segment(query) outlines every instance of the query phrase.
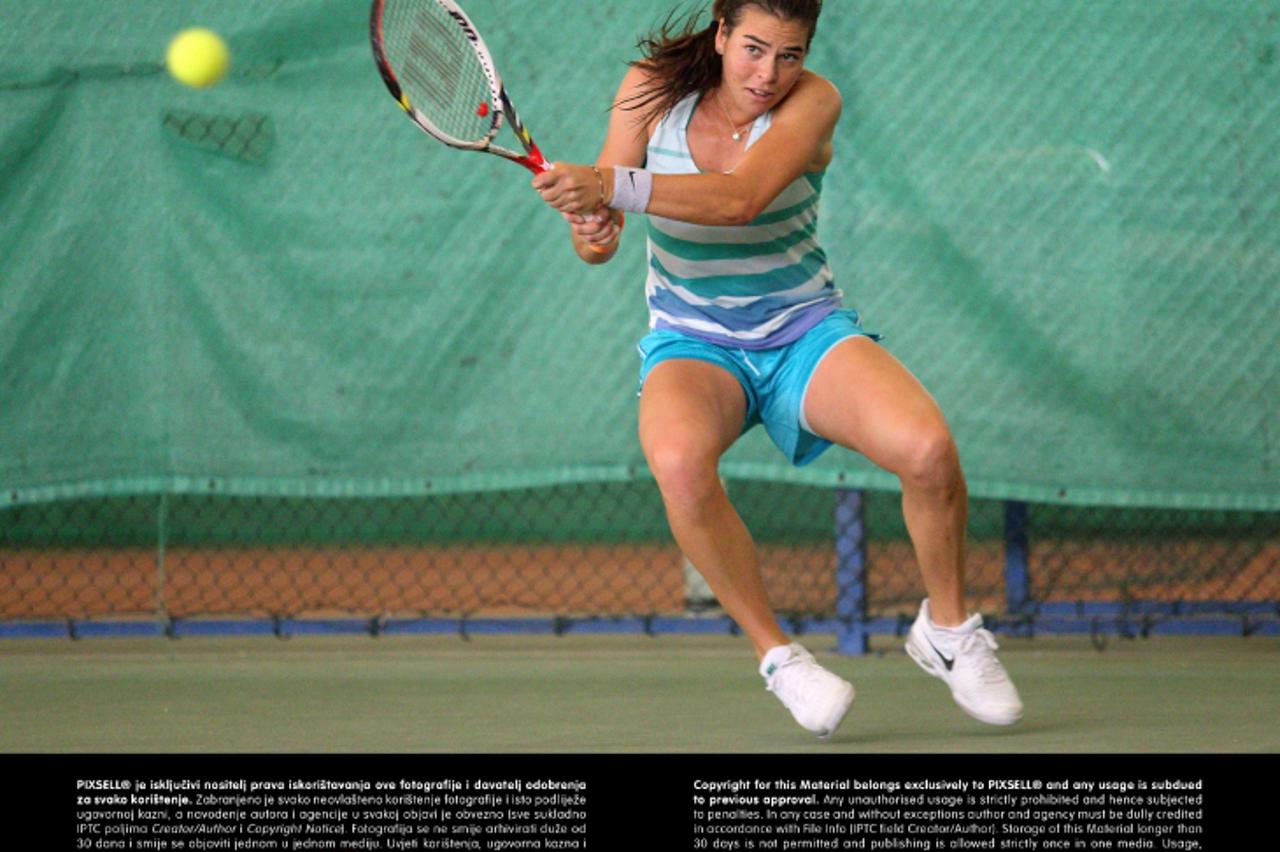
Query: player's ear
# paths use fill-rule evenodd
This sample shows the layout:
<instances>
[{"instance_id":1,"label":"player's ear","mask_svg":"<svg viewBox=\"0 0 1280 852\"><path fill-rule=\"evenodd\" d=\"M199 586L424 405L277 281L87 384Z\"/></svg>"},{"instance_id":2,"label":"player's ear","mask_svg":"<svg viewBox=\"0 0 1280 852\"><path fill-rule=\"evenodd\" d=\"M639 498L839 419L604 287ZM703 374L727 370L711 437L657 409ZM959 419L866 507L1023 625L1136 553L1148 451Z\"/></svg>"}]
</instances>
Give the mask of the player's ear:
<instances>
[{"instance_id":1,"label":"player's ear","mask_svg":"<svg viewBox=\"0 0 1280 852\"><path fill-rule=\"evenodd\" d=\"M717 30L715 38L715 49L718 54L724 55L728 36L728 27L725 19L722 18L717 21Z\"/></svg>"}]
</instances>

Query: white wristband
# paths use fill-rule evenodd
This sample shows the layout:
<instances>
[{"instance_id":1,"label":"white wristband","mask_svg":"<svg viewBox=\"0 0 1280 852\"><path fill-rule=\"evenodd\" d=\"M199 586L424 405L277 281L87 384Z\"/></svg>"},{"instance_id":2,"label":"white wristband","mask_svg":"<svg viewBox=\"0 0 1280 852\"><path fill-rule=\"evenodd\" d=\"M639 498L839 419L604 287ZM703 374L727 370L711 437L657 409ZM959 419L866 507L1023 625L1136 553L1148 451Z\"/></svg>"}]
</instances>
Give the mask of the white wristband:
<instances>
[{"instance_id":1,"label":"white wristband","mask_svg":"<svg viewBox=\"0 0 1280 852\"><path fill-rule=\"evenodd\" d=\"M641 213L646 211L652 191L653 174L645 170L615 165L613 195L609 206L614 209L628 212Z\"/></svg>"}]
</instances>

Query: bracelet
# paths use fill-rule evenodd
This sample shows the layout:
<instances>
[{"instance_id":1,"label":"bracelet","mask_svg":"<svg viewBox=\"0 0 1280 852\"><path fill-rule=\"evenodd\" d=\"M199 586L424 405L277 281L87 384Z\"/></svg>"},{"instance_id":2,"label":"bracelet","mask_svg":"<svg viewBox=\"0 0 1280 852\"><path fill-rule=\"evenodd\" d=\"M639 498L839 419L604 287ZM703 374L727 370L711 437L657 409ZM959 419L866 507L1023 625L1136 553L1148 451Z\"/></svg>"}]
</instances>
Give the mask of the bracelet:
<instances>
[{"instance_id":1,"label":"bracelet","mask_svg":"<svg viewBox=\"0 0 1280 852\"><path fill-rule=\"evenodd\" d=\"M600 193L600 200L597 206L597 208L605 206L605 189L603 177L598 167L593 165L591 168L597 179Z\"/></svg>"},{"instance_id":2,"label":"bracelet","mask_svg":"<svg viewBox=\"0 0 1280 852\"><path fill-rule=\"evenodd\" d=\"M642 213L646 211L652 191L653 176L651 172L635 168L616 166L614 170L614 181L613 196L609 206L615 209L631 212Z\"/></svg>"}]
</instances>

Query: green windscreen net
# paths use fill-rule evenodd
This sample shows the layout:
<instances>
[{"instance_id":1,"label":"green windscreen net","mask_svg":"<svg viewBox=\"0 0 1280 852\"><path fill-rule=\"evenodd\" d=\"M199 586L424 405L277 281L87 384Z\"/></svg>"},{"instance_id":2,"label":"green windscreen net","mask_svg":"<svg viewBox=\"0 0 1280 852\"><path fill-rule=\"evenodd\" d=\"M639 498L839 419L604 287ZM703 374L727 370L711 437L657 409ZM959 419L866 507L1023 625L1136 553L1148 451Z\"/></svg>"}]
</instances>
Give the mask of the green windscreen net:
<instances>
[{"instance_id":1,"label":"green windscreen net","mask_svg":"<svg viewBox=\"0 0 1280 852\"><path fill-rule=\"evenodd\" d=\"M258 497L407 497L577 483L621 483L644 477L634 426L638 338L645 332L643 225L636 216L613 263L588 269L573 256L563 221L530 190L526 171L496 158L450 150L416 130L388 96L369 53L367 3L344 0L149 3L60 1L0 10L0 494L6 504L145 493L226 493ZM1261 0L830 0L807 64L839 86L845 103L824 191L821 236L847 302L938 398L957 436L971 492L980 497L1088 504L1248 510L1280 509L1280 3ZM550 158L582 162L596 157L612 96L639 34L663 20L667 4L618 0L604 14L575 0L467 2L534 137ZM809 468L792 469L758 429L725 458L726 476L797 484L894 487L894 479L851 452L835 449ZM169 37L194 23L220 31L234 53L230 77L210 90L182 89L160 66Z\"/></svg>"}]
</instances>

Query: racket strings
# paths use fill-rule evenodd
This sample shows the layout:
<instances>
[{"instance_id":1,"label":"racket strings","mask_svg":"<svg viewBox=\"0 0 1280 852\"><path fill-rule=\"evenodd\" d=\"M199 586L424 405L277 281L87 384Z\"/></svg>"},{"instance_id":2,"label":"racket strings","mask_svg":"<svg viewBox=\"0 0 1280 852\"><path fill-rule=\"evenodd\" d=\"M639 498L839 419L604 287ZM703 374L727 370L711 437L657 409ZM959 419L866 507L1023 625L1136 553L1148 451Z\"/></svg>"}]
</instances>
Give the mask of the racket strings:
<instances>
[{"instance_id":1,"label":"racket strings","mask_svg":"<svg viewBox=\"0 0 1280 852\"><path fill-rule=\"evenodd\" d=\"M413 107L444 133L464 142L477 143L487 139L493 132L493 117L489 109L480 108L491 100L489 80L483 65L462 29L435 0L388 0L383 11L383 41L389 64L395 69L400 85Z\"/></svg>"}]
</instances>

